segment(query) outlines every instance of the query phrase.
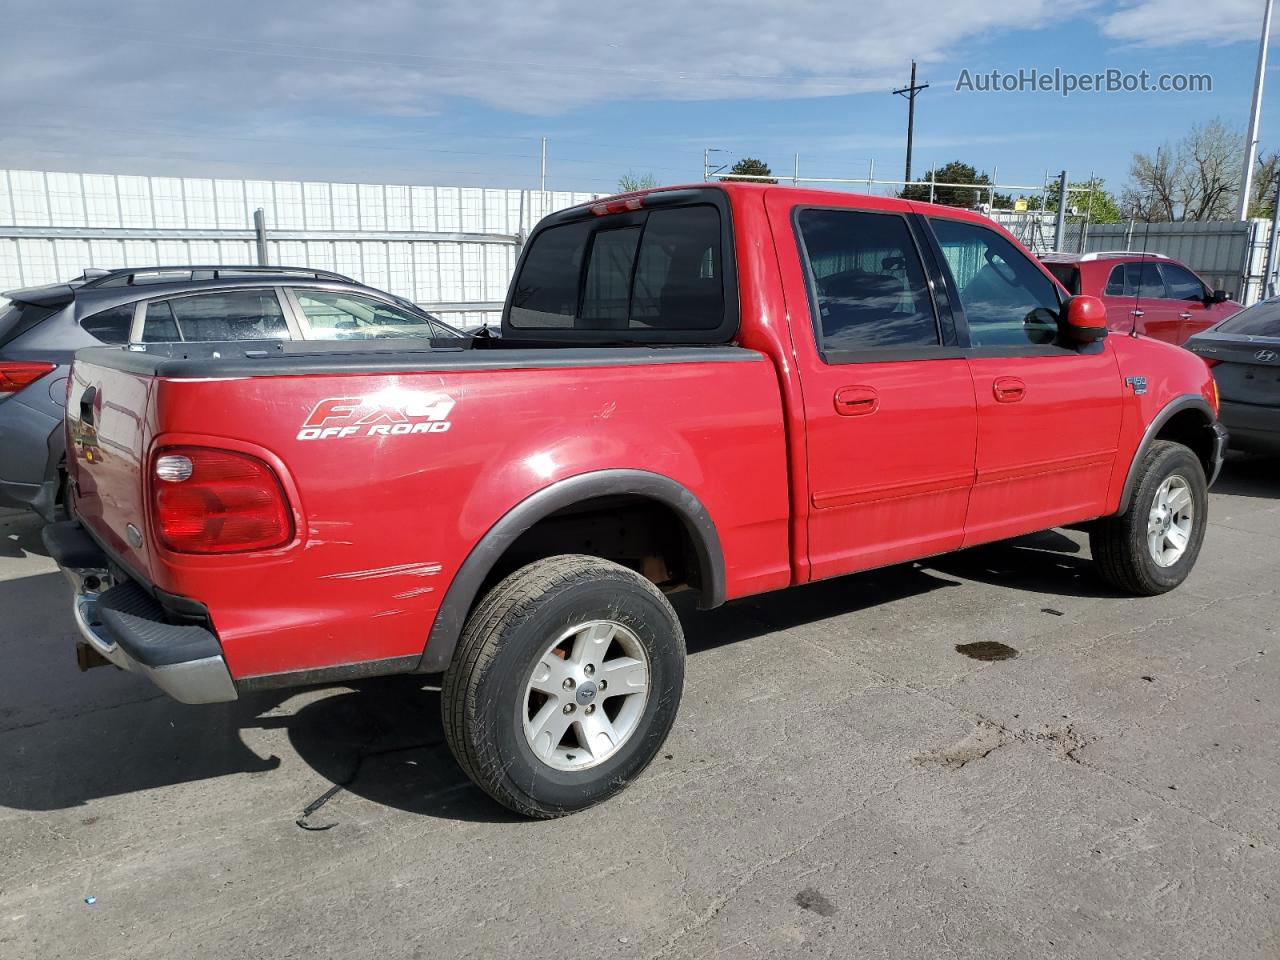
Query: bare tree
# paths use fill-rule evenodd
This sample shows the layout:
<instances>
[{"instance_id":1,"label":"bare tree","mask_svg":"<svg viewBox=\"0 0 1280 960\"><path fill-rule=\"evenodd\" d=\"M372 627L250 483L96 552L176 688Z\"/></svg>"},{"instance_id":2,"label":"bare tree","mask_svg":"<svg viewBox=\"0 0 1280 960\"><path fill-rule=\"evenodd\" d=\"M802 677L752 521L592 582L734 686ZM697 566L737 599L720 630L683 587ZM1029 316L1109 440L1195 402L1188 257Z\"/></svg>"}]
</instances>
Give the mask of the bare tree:
<instances>
[{"instance_id":1,"label":"bare tree","mask_svg":"<svg viewBox=\"0 0 1280 960\"><path fill-rule=\"evenodd\" d=\"M1276 195L1276 180L1280 172L1280 152L1274 151L1267 154L1259 154L1258 165L1252 183L1252 193L1249 210L1249 217L1271 218Z\"/></svg>"},{"instance_id":2,"label":"bare tree","mask_svg":"<svg viewBox=\"0 0 1280 960\"><path fill-rule=\"evenodd\" d=\"M626 193L655 188L659 185L657 178L651 173L638 174L633 171L629 171L618 179L618 192Z\"/></svg>"},{"instance_id":3,"label":"bare tree","mask_svg":"<svg viewBox=\"0 0 1280 960\"><path fill-rule=\"evenodd\" d=\"M1233 214L1234 199L1238 195L1243 133L1228 127L1218 118L1205 123L1193 126L1189 133L1175 144L1161 146L1153 156L1142 153L1134 154L1130 169L1131 183L1124 192L1122 202L1127 212L1138 219L1150 222L1230 219Z\"/></svg>"}]
</instances>

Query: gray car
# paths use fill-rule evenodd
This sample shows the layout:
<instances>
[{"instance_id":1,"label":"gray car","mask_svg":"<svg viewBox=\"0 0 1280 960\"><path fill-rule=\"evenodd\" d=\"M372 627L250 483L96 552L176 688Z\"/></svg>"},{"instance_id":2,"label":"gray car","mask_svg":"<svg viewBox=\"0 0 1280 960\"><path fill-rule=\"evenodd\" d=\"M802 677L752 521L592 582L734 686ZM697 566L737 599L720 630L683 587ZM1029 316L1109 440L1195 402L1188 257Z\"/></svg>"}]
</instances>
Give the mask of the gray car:
<instances>
[{"instance_id":1,"label":"gray car","mask_svg":"<svg viewBox=\"0 0 1280 960\"><path fill-rule=\"evenodd\" d=\"M77 348L107 344L248 340L458 337L462 334L407 301L325 270L268 267L184 266L89 271L68 283L8 291L2 295L11 302L0 310L0 506L31 508L48 520L54 518L61 504L64 469L63 417L69 365Z\"/></svg>"},{"instance_id":2,"label":"gray car","mask_svg":"<svg viewBox=\"0 0 1280 960\"><path fill-rule=\"evenodd\" d=\"M1220 420L1230 433L1229 444L1232 448L1280 456L1280 297L1274 297L1255 304L1191 338L1185 346L1205 359L1212 369L1221 398Z\"/></svg>"}]
</instances>

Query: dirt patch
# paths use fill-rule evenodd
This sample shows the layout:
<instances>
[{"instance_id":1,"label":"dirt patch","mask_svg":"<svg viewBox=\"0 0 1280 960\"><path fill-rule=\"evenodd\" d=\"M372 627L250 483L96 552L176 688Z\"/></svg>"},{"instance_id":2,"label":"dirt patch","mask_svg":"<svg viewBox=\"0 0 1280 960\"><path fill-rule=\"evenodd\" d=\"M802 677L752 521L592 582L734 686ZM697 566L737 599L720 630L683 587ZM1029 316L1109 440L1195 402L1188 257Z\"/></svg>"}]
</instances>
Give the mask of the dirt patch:
<instances>
[{"instance_id":1,"label":"dirt patch","mask_svg":"<svg viewBox=\"0 0 1280 960\"><path fill-rule=\"evenodd\" d=\"M920 754L914 758L916 763L925 766L935 766L947 769L960 769L970 762L981 759L1011 740L1011 736L1003 729L986 721L980 721L976 729L952 745Z\"/></svg>"},{"instance_id":2,"label":"dirt patch","mask_svg":"<svg viewBox=\"0 0 1280 960\"><path fill-rule=\"evenodd\" d=\"M956 651L970 658L985 662L1006 660L1015 658L1020 654L1016 649L1001 643L992 641L980 641L955 645Z\"/></svg>"},{"instance_id":3,"label":"dirt patch","mask_svg":"<svg viewBox=\"0 0 1280 960\"><path fill-rule=\"evenodd\" d=\"M795 895L794 902L801 908L818 914L824 917L832 917L836 912L836 907L827 897L814 888L808 887L803 889Z\"/></svg>"}]
</instances>

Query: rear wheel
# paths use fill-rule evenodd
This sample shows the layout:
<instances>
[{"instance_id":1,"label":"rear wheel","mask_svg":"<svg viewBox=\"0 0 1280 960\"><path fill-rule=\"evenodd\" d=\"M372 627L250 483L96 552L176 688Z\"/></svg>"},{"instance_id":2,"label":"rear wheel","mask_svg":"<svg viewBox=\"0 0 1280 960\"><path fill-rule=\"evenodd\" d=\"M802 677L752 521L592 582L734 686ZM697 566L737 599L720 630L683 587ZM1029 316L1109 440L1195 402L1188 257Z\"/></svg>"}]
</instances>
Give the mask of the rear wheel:
<instances>
[{"instance_id":1,"label":"rear wheel","mask_svg":"<svg viewBox=\"0 0 1280 960\"><path fill-rule=\"evenodd\" d=\"M1155 441L1143 455L1129 506L1122 514L1095 522L1090 531L1090 546L1101 577L1123 591L1139 595L1155 595L1169 591L1181 583L1192 570L1201 547L1207 521L1208 487L1200 460L1187 448L1173 442Z\"/></svg>"},{"instance_id":2,"label":"rear wheel","mask_svg":"<svg viewBox=\"0 0 1280 960\"><path fill-rule=\"evenodd\" d=\"M590 806L618 792L647 767L663 743L674 720L683 687L684 642L680 624L668 601L653 584L623 566L597 558L573 555L547 558L520 569L495 586L473 611L443 682L442 705L446 737L458 762L471 779L502 804L528 817L556 817Z\"/></svg>"}]
</instances>

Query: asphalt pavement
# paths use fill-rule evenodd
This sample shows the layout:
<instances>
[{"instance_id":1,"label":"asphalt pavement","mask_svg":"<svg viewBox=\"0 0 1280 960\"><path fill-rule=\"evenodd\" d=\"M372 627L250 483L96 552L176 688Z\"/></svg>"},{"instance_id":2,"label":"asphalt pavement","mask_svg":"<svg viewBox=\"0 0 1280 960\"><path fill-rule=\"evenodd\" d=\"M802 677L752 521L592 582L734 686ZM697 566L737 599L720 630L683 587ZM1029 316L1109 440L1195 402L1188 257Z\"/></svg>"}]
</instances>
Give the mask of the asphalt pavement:
<instances>
[{"instance_id":1,"label":"asphalt pavement","mask_svg":"<svg viewBox=\"0 0 1280 960\"><path fill-rule=\"evenodd\" d=\"M0 958L512 958L577 957L1264 958L1280 957L1280 602L1280 465L1232 457L1211 499L1211 524L1197 569L1178 591L1150 600L1117 596L1095 577L1084 536L1058 531L744 601L707 613L682 609L690 650L685 698L670 741L648 772L615 800L573 817L541 823L516 819L467 782L443 745L437 689L415 677L256 696L232 704L194 707L173 703L139 678L111 669L77 672L67 585L41 548L36 521L17 514L0 515Z\"/></svg>"}]
</instances>

